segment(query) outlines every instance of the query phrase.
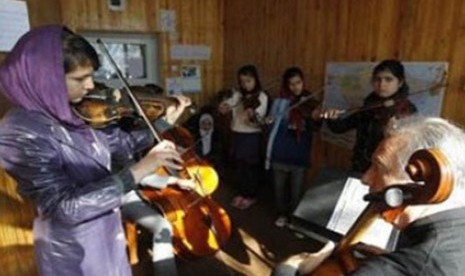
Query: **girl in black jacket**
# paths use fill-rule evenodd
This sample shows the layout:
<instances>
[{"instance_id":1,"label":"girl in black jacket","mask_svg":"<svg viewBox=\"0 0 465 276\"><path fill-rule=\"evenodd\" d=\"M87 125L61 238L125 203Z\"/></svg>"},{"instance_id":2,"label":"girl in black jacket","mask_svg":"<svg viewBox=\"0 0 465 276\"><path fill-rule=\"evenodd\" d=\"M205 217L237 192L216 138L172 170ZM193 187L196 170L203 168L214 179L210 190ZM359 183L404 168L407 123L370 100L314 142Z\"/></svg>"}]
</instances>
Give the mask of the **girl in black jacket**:
<instances>
[{"instance_id":1,"label":"girl in black jacket","mask_svg":"<svg viewBox=\"0 0 465 276\"><path fill-rule=\"evenodd\" d=\"M405 79L405 74L403 65L398 60L384 60L373 69L372 76L372 83L374 91L365 98L362 110L347 117L340 118L341 110L331 109L324 110L321 115L324 118L330 119L327 123L328 127L335 133L342 133L355 128L357 132L355 145L353 149L352 166L353 171L362 173L366 171L371 164L371 157L380 142L384 137L384 129L392 117L398 118L407 116L413 113L417 112L417 108L408 100L409 88Z\"/></svg>"}]
</instances>

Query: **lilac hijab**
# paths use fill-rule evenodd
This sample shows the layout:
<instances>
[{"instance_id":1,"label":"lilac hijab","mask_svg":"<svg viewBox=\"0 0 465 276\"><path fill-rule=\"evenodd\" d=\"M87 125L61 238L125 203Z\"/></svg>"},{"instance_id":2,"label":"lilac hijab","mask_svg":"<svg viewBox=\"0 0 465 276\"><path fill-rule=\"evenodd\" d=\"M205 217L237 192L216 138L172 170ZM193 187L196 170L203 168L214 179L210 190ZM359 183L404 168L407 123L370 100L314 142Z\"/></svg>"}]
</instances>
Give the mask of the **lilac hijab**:
<instances>
[{"instance_id":1,"label":"lilac hijab","mask_svg":"<svg viewBox=\"0 0 465 276\"><path fill-rule=\"evenodd\" d=\"M85 123L74 114L70 108L68 92L65 79L62 44L61 37L64 26L58 25L51 25L34 29L22 36L6 59L0 68L0 91L15 105L31 111L38 111L68 126L80 128L85 127Z\"/></svg>"}]
</instances>

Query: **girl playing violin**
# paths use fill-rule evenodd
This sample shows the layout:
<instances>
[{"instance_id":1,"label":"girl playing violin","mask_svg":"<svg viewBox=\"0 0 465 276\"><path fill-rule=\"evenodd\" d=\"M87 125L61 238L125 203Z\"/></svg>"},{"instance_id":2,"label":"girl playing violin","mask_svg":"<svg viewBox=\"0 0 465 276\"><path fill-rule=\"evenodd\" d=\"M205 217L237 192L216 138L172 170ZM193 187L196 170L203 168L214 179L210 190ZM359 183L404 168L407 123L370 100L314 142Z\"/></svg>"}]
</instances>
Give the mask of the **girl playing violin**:
<instances>
[{"instance_id":1,"label":"girl playing violin","mask_svg":"<svg viewBox=\"0 0 465 276\"><path fill-rule=\"evenodd\" d=\"M247 65L240 68L237 75L238 78L239 90L234 90L231 98L224 101L219 105L219 112L225 114L232 111L232 119L231 128L233 132L232 151L232 158L234 161L236 182L239 189L239 194L232 201L233 206L240 209L247 209L256 202L256 194L258 187L260 171L260 151L262 138L261 135L261 129L256 121L257 117L263 118L266 114L268 102L268 98L265 92L263 92L256 67L252 65Z\"/></svg>"},{"instance_id":2,"label":"girl playing violin","mask_svg":"<svg viewBox=\"0 0 465 276\"><path fill-rule=\"evenodd\" d=\"M78 103L94 86L92 74L99 66L98 54L86 40L62 26L45 26L30 31L21 38L0 68L0 89L15 106L5 117L0 127L0 163L17 181L20 194L31 199L37 210L37 216L34 221L34 246L40 275L132 275L125 250L125 243L119 208L122 202L122 196L135 188L142 179L162 166L180 170L182 160L172 143L165 141L158 144L137 162L112 173L111 158L118 154L135 153L153 145L153 139L146 130L128 133L114 127L109 134L93 129L71 111L70 103Z\"/></svg>"},{"instance_id":3,"label":"girl playing violin","mask_svg":"<svg viewBox=\"0 0 465 276\"><path fill-rule=\"evenodd\" d=\"M355 145L353 149L352 168L353 172L363 173L368 169L371 163L371 157L374 151L384 136L384 130L390 119L404 117L417 112L417 108L408 100L409 88L406 82L403 64L396 60L384 60L377 65L373 70L372 75L372 83L374 91L365 98L362 110L346 117L340 117L345 112L335 109L327 109L322 111L321 117L328 119L327 124L331 131L338 133L342 133L355 128L357 131Z\"/></svg>"},{"instance_id":4,"label":"girl playing violin","mask_svg":"<svg viewBox=\"0 0 465 276\"><path fill-rule=\"evenodd\" d=\"M271 161L273 172L276 205L279 216L275 223L279 227L283 227L287 221L287 216L292 212L299 202L302 192L302 186L308 169L310 165L310 154L312 142L312 132L315 126L315 121L319 121L319 113L316 109L317 105L309 106L301 105L301 108L295 108L288 112L287 109L307 97L311 96L310 92L305 88L303 73L299 67L290 67L284 73L282 79L282 84L281 97L274 100L269 116L266 121L273 124L268 141L266 160L266 168L268 169Z\"/></svg>"}]
</instances>

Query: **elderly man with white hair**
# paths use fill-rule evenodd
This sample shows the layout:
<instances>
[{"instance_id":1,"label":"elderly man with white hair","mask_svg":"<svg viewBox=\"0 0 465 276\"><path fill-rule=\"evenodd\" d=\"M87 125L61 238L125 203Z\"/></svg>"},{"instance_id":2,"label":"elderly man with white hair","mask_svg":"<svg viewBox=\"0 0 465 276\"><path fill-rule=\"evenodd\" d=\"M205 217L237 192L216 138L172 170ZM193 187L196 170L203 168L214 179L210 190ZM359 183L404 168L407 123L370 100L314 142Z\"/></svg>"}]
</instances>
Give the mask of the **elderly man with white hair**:
<instances>
[{"instance_id":1,"label":"elderly man with white hair","mask_svg":"<svg viewBox=\"0 0 465 276\"><path fill-rule=\"evenodd\" d=\"M465 134L463 130L441 118L424 118L414 116L392 122L386 131L386 136L375 152L372 158L372 165L362 178L362 182L369 187L371 194L379 193L389 186L412 182L405 170L410 156L417 150L435 148L442 152L449 162L453 175L453 188L451 193L445 201L435 204L415 205L407 206L403 211L392 223L397 228L401 231L399 242L395 251L367 258L363 263L352 275L465 275L465 181L464 177L465 167ZM277 267L274 274L281 275L309 274L331 254L334 248L334 243L329 242L318 253L300 254L292 257Z\"/></svg>"}]
</instances>

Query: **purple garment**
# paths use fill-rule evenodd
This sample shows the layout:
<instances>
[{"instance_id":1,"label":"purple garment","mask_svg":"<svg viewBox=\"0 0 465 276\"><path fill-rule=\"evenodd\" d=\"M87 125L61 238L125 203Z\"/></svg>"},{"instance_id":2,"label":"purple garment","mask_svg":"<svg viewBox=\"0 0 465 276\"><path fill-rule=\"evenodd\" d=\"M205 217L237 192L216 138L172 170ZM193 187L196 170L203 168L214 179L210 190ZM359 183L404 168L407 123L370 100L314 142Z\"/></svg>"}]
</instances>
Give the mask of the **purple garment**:
<instances>
[{"instance_id":1,"label":"purple garment","mask_svg":"<svg viewBox=\"0 0 465 276\"><path fill-rule=\"evenodd\" d=\"M38 111L53 117L62 123L74 126L84 126L84 122L80 119L72 112L68 103L69 101L65 79L61 38L63 26L52 25L35 29L25 34L17 43L0 68L0 89L9 100L15 105L31 111Z\"/></svg>"},{"instance_id":2,"label":"purple garment","mask_svg":"<svg viewBox=\"0 0 465 276\"><path fill-rule=\"evenodd\" d=\"M20 194L31 199L37 209L38 216L34 222L34 247L40 275L130 275L131 271L125 251L125 241L119 209L125 181L134 181L127 168L116 174L111 174L111 155L121 152L130 153L149 145L150 139L145 135L133 136L118 129L113 129L110 134L92 130L74 117L70 110L63 68L60 37L62 26L42 27L30 32L21 39L0 69L0 89L17 107L7 114L0 125L0 163L17 181Z\"/></svg>"}]
</instances>

